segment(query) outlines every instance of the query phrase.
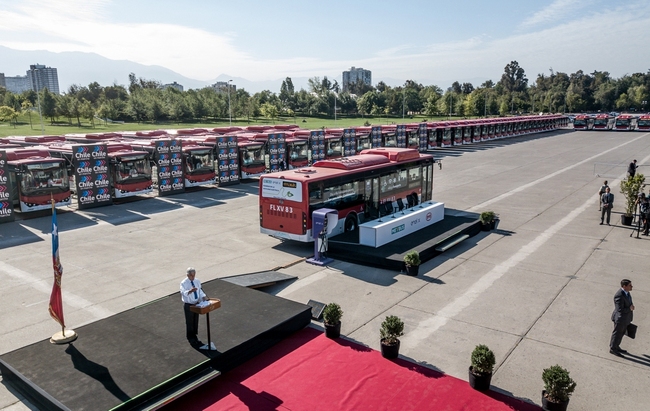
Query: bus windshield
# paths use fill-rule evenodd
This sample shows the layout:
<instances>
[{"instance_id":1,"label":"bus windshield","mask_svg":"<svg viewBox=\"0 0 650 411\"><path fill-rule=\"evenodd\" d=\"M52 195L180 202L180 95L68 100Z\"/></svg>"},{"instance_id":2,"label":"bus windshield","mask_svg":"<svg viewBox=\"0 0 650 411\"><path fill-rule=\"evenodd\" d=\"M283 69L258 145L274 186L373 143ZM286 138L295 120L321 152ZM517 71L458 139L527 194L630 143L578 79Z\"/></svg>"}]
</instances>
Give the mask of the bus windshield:
<instances>
[{"instance_id":1,"label":"bus windshield","mask_svg":"<svg viewBox=\"0 0 650 411\"><path fill-rule=\"evenodd\" d=\"M608 124L608 120L604 119L597 119L594 121L594 125L606 125Z\"/></svg>"},{"instance_id":2,"label":"bus windshield","mask_svg":"<svg viewBox=\"0 0 650 411\"><path fill-rule=\"evenodd\" d=\"M122 158L116 165L115 179L117 183L133 182L151 180L151 168L149 160L143 156L144 157Z\"/></svg>"},{"instance_id":3,"label":"bus windshield","mask_svg":"<svg viewBox=\"0 0 650 411\"><path fill-rule=\"evenodd\" d=\"M370 135L366 135L362 136L358 136L357 151L358 152L363 151L361 150L369 149L371 148L371 144Z\"/></svg>"},{"instance_id":4,"label":"bus windshield","mask_svg":"<svg viewBox=\"0 0 650 411\"><path fill-rule=\"evenodd\" d=\"M30 194L53 192L64 192L69 190L69 182L66 168L64 162L46 162L48 163L28 164L24 165L23 176L21 184L23 193Z\"/></svg>"},{"instance_id":5,"label":"bus windshield","mask_svg":"<svg viewBox=\"0 0 650 411\"><path fill-rule=\"evenodd\" d=\"M246 147L247 146L241 147L240 145L240 150L242 158L242 164L246 166L249 165L256 165L265 164L265 147L262 145L256 146Z\"/></svg>"},{"instance_id":6,"label":"bus windshield","mask_svg":"<svg viewBox=\"0 0 650 411\"><path fill-rule=\"evenodd\" d=\"M639 119L637 123L638 126L642 127L646 127L650 126L650 119Z\"/></svg>"},{"instance_id":7,"label":"bus windshield","mask_svg":"<svg viewBox=\"0 0 650 411\"><path fill-rule=\"evenodd\" d=\"M574 126L582 126L586 125L586 121L582 119L575 119L574 122Z\"/></svg>"},{"instance_id":8,"label":"bus windshield","mask_svg":"<svg viewBox=\"0 0 650 411\"><path fill-rule=\"evenodd\" d=\"M192 174L202 174L207 173L214 172L214 167L211 149L207 149L203 150L192 150L188 155L186 159L186 169L187 173Z\"/></svg>"},{"instance_id":9,"label":"bus windshield","mask_svg":"<svg viewBox=\"0 0 650 411\"><path fill-rule=\"evenodd\" d=\"M619 126L625 126L629 125L630 121L629 119L617 119L616 121L616 125Z\"/></svg>"},{"instance_id":10,"label":"bus windshield","mask_svg":"<svg viewBox=\"0 0 650 411\"><path fill-rule=\"evenodd\" d=\"M327 143L327 155L328 157L335 156L341 156L342 154L342 142L340 138L336 139L331 139L327 140L326 145Z\"/></svg>"},{"instance_id":11,"label":"bus windshield","mask_svg":"<svg viewBox=\"0 0 650 411\"><path fill-rule=\"evenodd\" d=\"M296 142L291 143L290 159L293 160L302 159L306 159L308 155L308 146L307 141L302 141Z\"/></svg>"}]
</instances>

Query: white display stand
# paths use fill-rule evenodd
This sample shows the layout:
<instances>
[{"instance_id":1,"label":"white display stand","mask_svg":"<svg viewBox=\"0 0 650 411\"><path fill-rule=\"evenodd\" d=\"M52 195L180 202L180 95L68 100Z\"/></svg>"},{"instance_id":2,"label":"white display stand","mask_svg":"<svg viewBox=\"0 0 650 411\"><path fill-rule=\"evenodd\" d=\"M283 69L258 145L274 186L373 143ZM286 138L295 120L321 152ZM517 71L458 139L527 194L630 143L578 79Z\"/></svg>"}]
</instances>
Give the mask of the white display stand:
<instances>
[{"instance_id":1,"label":"white display stand","mask_svg":"<svg viewBox=\"0 0 650 411\"><path fill-rule=\"evenodd\" d=\"M372 221L359 225L360 244L376 248L396 240L444 219L444 203L434 202L425 202L415 207L396 212L392 215L384 216L377 220Z\"/></svg>"}]
</instances>

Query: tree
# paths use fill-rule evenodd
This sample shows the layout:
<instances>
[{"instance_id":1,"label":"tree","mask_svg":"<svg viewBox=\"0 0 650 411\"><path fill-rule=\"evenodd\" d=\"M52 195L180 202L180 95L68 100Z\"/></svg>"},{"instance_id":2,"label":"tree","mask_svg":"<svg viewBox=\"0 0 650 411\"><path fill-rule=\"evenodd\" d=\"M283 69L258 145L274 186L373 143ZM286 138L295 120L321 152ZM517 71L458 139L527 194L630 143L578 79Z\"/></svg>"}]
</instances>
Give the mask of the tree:
<instances>
[{"instance_id":1,"label":"tree","mask_svg":"<svg viewBox=\"0 0 650 411\"><path fill-rule=\"evenodd\" d=\"M95 114L95 110L91 102L85 99L82 99L80 103L80 111L81 115L83 118L88 120L93 128L95 127L94 120Z\"/></svg>"},{"instance_id":2,"label":"tree","mask_svg":"<svg viewBox=\"0 0 650 411\"><path fill-rule=\"evenodd\" d=\"M282 105L283 109L292 109L295 107L294 88L292 81L290 77L286 77L281 86L279 98Z\"/></svg>"},{"instance_id":3,"label":"tree","mask_svg":"<svg viewBox=\"0 0 650 411\"><path fill-rule=\"evenodd\" d=\"M371 85L367 84L360 78L358 78L356 82L348 84L348 92L351 94L358 95L356 96L361 96L370 91L374 90L375 89Z\"/></svg>"},{"instance_id":4,"label":"tree","mask_svg":"<svg viewBox=\"0 0 650 411\"><path fill-rule=\"evenodd\" d=\"M495 85L493 81L491 80L487 80L482 84L481 84L480 88L487 88L489 89L494 87Z\"/></svg>"},{"instance_id":5,"label":"tree","mask_svg":"<svg viewBox=\"0 0 650 411\"><path fill-rule=\"evenodd\" d=\"M32 123L31 112L33 107L32 103L28 100L23 100L22 104L21 105L21 112L23 113L27 113L29 117L30 125L30 129L33 129Z\"/></svg>"},{"instance_id":6,"label":"tree","mask_svg":"<svg viewBox=\"0 0 650 411\"><path fill-rule=\"evenodd\" d=\"M270 119L274 121L278 116L279 112L277 107L273 104L272 104L268 102L261 105L260 110L263 116Z\"/></svg>"},{"instance_id":7,"label":"tree","mask_svg":"<svg viewBox=\"0 0 650 411\"><path fill-rule=\"evenodd\" d=\"M526 78L524 69L520 67L517 61L510 61L512 62L505 66L503 74L499 83L508 93L517 92L521 92L525 91L527 87L528 79Z\"/></svg>"},{"instance_id":8,"label":"tree","mask_svg":"<svg viewBox=\"0 0 650 411\"><path fill-rule=\"evenodd\" d=\"M71 117L75 117L76 118L78 123L78 127L81 127L80 119L82 116L82 106L81 101L73 97L70 97L69 100L68 106L69 112Z\"/></svg>"},{"instance_id":9,"label":"tree","mask_svg":"<svg viewBox=\"0 0 650 411\"><path fill-rule=\"evenodd\" d=\"M474 86L470 83L463 83L461 86L462 93L467 95L473 92L474 90Z\"/></svg>"},{"instance_id":10,"label":"tree","mask_svg":"<svg viewBox=\"0 0 650 411\"><path fill-rule=\"evenodd\" d=\"M9 122L13 121L14 123L14 128L16 128L16 120L18 116L18 112L11 107L4 105L6 106L0 106L0 121L9 121Z\"/></svg>"},{"instance_id":11,"label":"tree","mask_svg":"<svg viewBox=\"0 0 650 411\"><path fill-rule=\"evenodd\" d=\"M40 92L41 96L41 107L42 115L50 118L52 124L54 123L54 119L57 115L56 108L56 99L54 94L50 92L47 88L43 88Z\"/></svg>"}]
</instances>

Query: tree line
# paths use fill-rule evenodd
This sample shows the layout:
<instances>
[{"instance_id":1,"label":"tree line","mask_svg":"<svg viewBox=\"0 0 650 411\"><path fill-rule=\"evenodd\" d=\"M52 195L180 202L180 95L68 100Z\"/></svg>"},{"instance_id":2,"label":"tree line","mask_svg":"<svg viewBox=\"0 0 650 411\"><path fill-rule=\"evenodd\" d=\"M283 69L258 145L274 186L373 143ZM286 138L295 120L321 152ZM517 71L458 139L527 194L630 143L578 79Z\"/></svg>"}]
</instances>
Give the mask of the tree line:
<instances>
[{"instance_id":1,"label":"tree line","mask_svg":"<svg viewBox=\"0 0 650 411\"><path fill-rule=\"evenodd\" d=\"M265 118L273 120L281 116L317 116L321 117L348 116L402 116L418 114L429 116L487 116L543 112L576 112L643 111L647 110L650 93L650 73L636 73L615 79L607 71L595 71L589 75L580 70L571 74L550 70L549 74L539 74L531 86L524 70L515 60L505 65L504 72L498 82L486 81L478 87L468 83L454 82L446 91L435 85L425 86L409 79L402 86L391 87L382 82L373 87L360 81L341 91L339 84L326 78L315 77L308 79L308 90L302 89L296 91L290 76L283 80L279 94L266 90L252 95L240 87L230 95L227 90L208 87L183 91L163 86L159 81L140 78L131 72L128 86L114 84L104 87L94 81L87 86L73 85L60 96L43 89L38 96L32 90L17 95L0 87L0 120L15 120L22 112L31 115L40 100L41 113L53 123L62 118L81 127L82 118L94 125L96 118L106 121L167 122L214 122L230 118L237 119Z\"/></svg>"}]
</instances>

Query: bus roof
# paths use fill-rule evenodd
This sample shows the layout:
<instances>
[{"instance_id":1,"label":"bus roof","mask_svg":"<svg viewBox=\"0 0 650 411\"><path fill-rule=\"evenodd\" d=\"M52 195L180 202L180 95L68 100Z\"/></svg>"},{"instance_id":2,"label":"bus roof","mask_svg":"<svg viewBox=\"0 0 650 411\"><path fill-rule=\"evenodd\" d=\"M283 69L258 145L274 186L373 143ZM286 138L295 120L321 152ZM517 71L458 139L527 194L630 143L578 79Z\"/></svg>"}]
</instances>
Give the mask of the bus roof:
<instances>
[{"instance_id":1,"label":"bus roof","mask_svg":"<svg viewBox=\"0 0 650 411\"><path fill-rule=\"evenodd\" d=\"M156 130L152 131L139 131L135 132L135 135L140 137L157 136L167 135L168 133L167 131L163 130Z\"/></svg>"},{"instance_id":2,"label":"bus roof","mask_svg":"<svg viewBox=\"0 0 650 411\"><path fill-rule=\"evenodd\" d=\"M206 129L178 129L177 131L176 129L176 134L181 135L193 135L209 133L210 132Z\"/></svg>"},{"instance_id":3,"label":"bus roof","mask_svg":"<svg viewBox=\"0 0 650 411\"><path fill-rule=\"evenodd\" d=\"M40 147L36 147L24 148L8 148L5 150L7 154L7 160L13 163L36 163L44 161L42 160L53 161L60 161L60 159L56 159L50 156L49 152L47 151L45 147Z\"/></svg>"},{"instance_id":4,"label":"bus roof","mask_svg":"<svg viewBox=\"0 0 650 411\"><path fill-rule=\"evenodd\" d=\"M296 181L306 182L316 180L323 178L335 177L348 171L365 169L372 170L392 163L397 164L403 163L419 159L433 159L433 156L426 154L420 154L416 149L390 148L380 148L376 149L363 150L360 155L318 161L310 167L301 168L293 170L287 170L276 173L262 175L261 178L284 178Z\"/></svg>"}]
</instances>

